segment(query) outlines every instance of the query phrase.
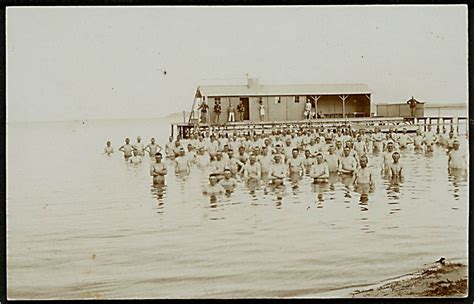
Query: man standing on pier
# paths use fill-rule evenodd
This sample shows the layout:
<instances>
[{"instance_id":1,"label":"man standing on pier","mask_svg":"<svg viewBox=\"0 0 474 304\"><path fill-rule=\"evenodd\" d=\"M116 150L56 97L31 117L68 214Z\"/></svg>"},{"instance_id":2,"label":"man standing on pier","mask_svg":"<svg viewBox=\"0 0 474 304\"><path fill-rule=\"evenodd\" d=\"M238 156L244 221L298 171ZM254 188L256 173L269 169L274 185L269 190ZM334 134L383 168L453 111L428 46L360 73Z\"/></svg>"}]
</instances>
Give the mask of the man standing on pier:
<instances>
[{"instance_id":1,"label":"man standing on pier","mask_svg":"<svg viewBox=\"0 0 474 304\"><path fill-rule=\"evenodd\" d=\"M242 99L237 107L238 117L238 121L242 122L244 117L245 108Z\"/></svg>"},{"instance_id":2,"label":"man standing on pier","mask_svg":"<svg viewBox=\"0 0 474 304\"><path fill-rule=\"evenodd\" d=\"M220 100L216 99L214 107L214 122L215 124L219 124L220 120L220 115L222 111L222 109L221 105Z\"/></svg>"},{"instance_id":3,"label":"man standing on pier","mask_svg":"<svg viewBox=\"0 0 474 304\"><path fill-rule=\"evenodd\" d=\"M229 103L228 112L228 122L235 122L235 110L233 106L232 107L232 103Z\"/></svg>"},{"instance_id":4,"label":"man standing on pier","mask_svg":"<svg viewBox=\"0 0 474 304\"><path fill-rule=\"evenodd\" d=\"M308 99L305 105L305 109L304 113L305 119L309 120L310 118L311 120L311 115L312 105L309 99Z\"/></svg>"},{"instance_id":5,"label":"man standing on pier","mask_svg":"<svg viewBox=\"0 0 474 304\"><path fill-rule=\"evenodd\" d=\"M201 123L207 123L207 112L209 107L204 99L201 104L200 104L198 108L201 112Z\"/></svg>"}]
</instances>

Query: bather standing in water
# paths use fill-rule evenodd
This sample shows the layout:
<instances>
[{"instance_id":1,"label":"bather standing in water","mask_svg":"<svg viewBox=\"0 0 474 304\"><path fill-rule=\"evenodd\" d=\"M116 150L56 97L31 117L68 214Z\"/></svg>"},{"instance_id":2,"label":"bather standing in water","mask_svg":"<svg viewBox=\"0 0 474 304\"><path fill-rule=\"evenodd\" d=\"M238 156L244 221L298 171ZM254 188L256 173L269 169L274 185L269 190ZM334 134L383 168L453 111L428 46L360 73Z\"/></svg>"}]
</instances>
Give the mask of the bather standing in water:
<instances>
[{"instance_id":1,"label":"bather standing in water","mask_svg":"<svg viewBox=\"0 0 474 304\"><path fill-rule=\"evenodd\" d=\"M141 142L141 138L139 135L137 138L137 141L135 145L133 145L135 151L136 149L138 153L138 156L144 156L145 154L145 149L143 143Z\"/></svg>"},{"instance_id":2,"label":"bather standing in water","mask_svg":"<svg viewBox=\"0 0 474 304\"><path fill-rule=\"evenodd\" d=\"M208 154L206 152L203 147L200 147L198 151L198 154L196 158L196 163L198 168L202 170L208 170L210 166L210 158Z\"/></svg>"},{"instance_id":3,"label":"bather standing in water","mask_svg":"<svg viewBox=\"0 0 474 304\"><path fill-rule=\"evenodd\" d=\"M312 165L309 176L313 179L312 188L313 192L318 193L318 199L321 203L323 200L323 193L329 189L333 190L333 186L329 183L329 179L330 175L327 163L324 161L322 153L318 152L316 155L316 162ZM321 205L318 207L322 207Z\"/></svg>"},{"instance_id":4,"label":"bather standing in water","mask_svg":"<svg viewBox=\"0 0 474 304\"><path fill-rule=\"evenodd\" d=\"M243 167L244 178L247 180L255 180L259 181L261 177L261 168L260 164L256 160L256 156L252 154L251 156L250 154L249 160Z\"/></svg>"},{"instance_id":5,"label":"bather standing in water","mask_svg":"<svg viewBox=\"0 0 474 304\"><path fill-rule=\"evenodd\" d=\"M394 151L394 143L391 141L390 140L387 144L387 152L386 150L383 154L382 171L386 174L388 174L390 170L390 166L392 162L392 155Z\"/></svg>"},{"instance_id":6,"label":"bather standing in water","mask_svg":"<svg viewBox=\"0 0 474 304\"><path fill-rule=\"evenodd\" d=\"M129 158L133 156L132 152L134 149L134 147L130 144L130 140L131 139L127 138L125 140L125 145L123 145L119 148L119 152L120 151L124 153L124 157L127 162Z\"/></svg>"},{"instance_id":7,"label":"bather standing in water","mask_svg":"<svg viewBox=\"0 0 474 304\"><path fill-rule=\"evenodd\" d=\"M157 152L161 152L162 148L157 144L155 142L155 138L151 138L151 142L146 146L145 146L144 150L148 152L150 157L154 157L155 156Z\"/></svg>"},{"instance_id":8,"label":"bather standing in water","mask_svg":"<svg viewBox=\"0 0 474 304\"><path fill-rule=\"evenodd\" d=\"M435 133L432 130L432 126L430 125L428 125L427 130L425 133L423 137L423 143L425 144L426 148L426 152L431 153L429 152L433 152L433 147L435 142L437 141Z\"/></svg>"},{"instance_id":9,"label":"bather standing in water","mask_svg":"<svg viewBox=\"0 0 474 304\"><path fill-rule=\"evenodd\" d=\"M187 157L185 156L185 152L183 148L181 148L178 155L175 160L175 173L181 175L187 175L190 173L191 167L190 169L190 164Z\"/></svg>"},{"instance_id":10,"label":"bather standing in water","mask_svg":"<svg viewBox=\"0 0 474 304\"><path fill-rule=\"evenodd\" d=\"M398 192L399 190L398 186L403 182L403 165L399 162L400 156L399 152L395 151L392 155L393 161L390 165L390 173L389 171L390 183L391 187Z\"/></svg>"},{"instance_id":11,"label":"bather standing in water","mask_svg":"<svg viewBox=\"0 0 474 304\"><path fill-rule=\"evenodd\" d=\"M260 164L256 160L256 156L252 154L249 158L248 162L244 165L243 169L243 173L246 184L249 189L251 194L255 193L255 191L259 185L259 184L261 177L261 168Z\"/></svg>"},{"instance_id":12,"label":"bather standing in water","mask_svg":"<svg viewBox=\"0 0 474 304\"><path fill-rule=\"evenodd\" d=\"M167 170L166 166L162 161L162 154L158 152L155 155L155 161L150 167L150 174L153 178L153 184L164 185L165 183L165 177L167 173Z\"/></svg>"},{"instance_id":13,"label":"bather standing in water","mask_svg":"<svg viewBox=\"0 0 474 304\"><path fill-rule=\"evenodd\" d=\"M285 177L286 178L288 174L286 165L281 162L282 158L281 154L275 154L274 158L274 162L272 165L270 172L270 179L273 185L278 186L283 185L283 181Z\"/></svg>"},{"instance_id":14,"label":"bather standing in water","mask_svg":"<svg viewBox=\"0 0 474 304\"><path fill-rule=\"evenodd\" d=\"M390 165L389 167L390 171L390 177L393 178L401 178L402 176L403 166L399 161L400 157L400 153L395 151L395 152L392 153L392 157L393 161Z\"/></svg>"},{"instance_id":15,"label":"bather standing in water","mask_svg":"<svg viewBox=\"0 0 474 304\"><path fill-rule=\"evenodd\" d=\"M316 156L316 163L311 167L310 176L312 179L313 177L313 183L317 184L320 183L326 183L328 182L329 174L329 169L327 163L325 162L324 161L322 153L317 153Z\"/></svg>"},{"instance_id":16,"label":"bather standing in water","mask_svg":"<svg viewBox=\"0 0 474 304\"><path fill-rule=\"evenodd\" d=\"M451 130L449 133L448 138L446 140L446 146L448 150L448 154L453 148L454 146L454 141L458 140L454 137L454 132Z\"/></svg>"},{"instance_id":17,"label":"bather standing in water","mask_svg":"<svg viewBox=\"0 0 474 304\"><path fill-rule=\"evenodd\" d=\"M293 148L289 157L287 157L287 161L289 176L289 178L292 184L292 188L295 190L299 188L298 184L302 177L304 173L303 159L300 157L298 148Z\"/></svg>"},{"instance_id":18,"label":"bather standing in water","mask_svg":"<svg viewBox=\"0 0 474 304\"><path fill-rule=\"evenodd\" d=\"M302 162L303 162L304 170L306 175L309 175L310 173L311 167L315 164L315 160L312 156L310 150L306 149L308 150L305 150L305 154L304 155L305 157Z\"/></svg>"},{"instance_id":19,"label":"bather standing in water","mask_svg":"<svg viewBox=\"0 0 474 304\"><path fill-rule=\"evenodd\" d=\"M343 151L344 151L344 155L343 156L340 160L341 165L339 171L341 173L345 175L350 175L351 177L357 167L356 159L353 156L349 147L346 146Z\"/></svg>"},{"instance_id":20,"label":"bather standing in water","mask_svg":"<svg viewBox=\"0 0 474 304\"><path fill-rule=\"evenodd\" d=\"M373 153L377 153L382 152L383 147L382 143L384 139L383 133L380 132L380 128L379 127L375 127L375 132L372 136L373 146Z\"/></svg>"},{"instance_id":21,"label":"bather standing in water","mask_svg":"<svg viewBox=\"0 0 474 304\"><path fill-rule=\"evenodd\" d=\"M269 174L273 160L271 154L269 153L268 146L266 146L266 145L262 147L260 156L259 154L256 160L260 163L261 171L261 175L262 179L264 182L268 181Z\"/></svg>"},{"instance_id":22,"label":"bather standing in water","mask_svg":"<svg viewBox=\"0 0 474 304\"><path fill-rule=\"evenodd\" d=\"M399 148L402 149L406 149L407 147L412 141L410 137L407 133L407 129L405 128L402 129L402 134L399 135L398 140Z\"/></svg>"},{"instance_id":23,"label":"bather standing in water","mask_svg":"<svg viewBox=\"0 0 474 304\"><path fill-rule=\"evenodd\" d=\"M194 165L196 163L196 159L197 157L196 152L195 152L191 143L190 142L187 146L187 151L185 152L185 156L187 157L190 164L190 165Z\"/></svg>"},{"instance_id":24,"label":"bather standing in water","mask_svg":"<svg viewBox=\"0 0 474 304\"><path fill-rule=\"evenodd\" d=\"M354 173L353 180L354 189L361 195L361 201L364 201L369 192L373 191L375 186L371 170L367 167L368 159L365 155L360 158L359 162L360 166L358 170Z\"/></svg>"},{"instance_id":25,"label":"bather standing in water","mask_svg":"<svg viewBox=\"0 0 474 304\"><path fill-rule=\"evenodd\" d=\"M243 166L243 165L239 160L234 157L234 151L231 149L230 148L227 152L227 156L226 167L229 168L231 172L231 176L234 178L236 178L239 171Z\"/></svg>"},{"instance_id":26,"label":"bather standing in water","mask_svg":"<svg viewBox=\"0 0 474 304\"><path fill-rule=\"evenodd\" d=\"M293 148L291 154L291 158L289 158L287 162L288 164L288 169L290 174L290 178L292 176L296 177L297 176L299 177L303 175L304 169L303 162L301 158L299 156L299 152L297 148Z\"/></svg>"},{"instance_id":27,"label":"bather standing in water","mask_svg":"<svg viewBox=\"0 0 474 304\"><path fill-rule=\"evenodd\" d=\"M467 169L467 165L465 153L459 150L460 144L458 140L454 140L453 145L453 149L449 152L448 157L448 168L450 169L454 169L463 170Z\"/></svg>"},{"instance_id":28,"label":"bather standing in water","mask_svg":"<svg viewBox=\"0 0 474 304\"><path fill-rule=\"evenodd\" d=\"M140 164L142 161L141 156L139 155L137 150L133 150L133 156L129 159L130 163L135 164Z\"/></svg>"},{"instance_id":29,"label":"bather standing in water","mask_svg":"<svg viewBox=\"0 0 474 304\"><path fill-rule=\"evenodd\" d=\"M212 173L209 176L209 184L205 186L203 190L203 194L213 196L215 196L219 194L224 194L225 192L225 190L222 185L218 184L218 178L216 174Z\"/></svg>"},{"instance_id":30,"label":"bather standing in water","mask_svg":"<svg viewBox=\"0 0 474 304\"><path fill-rule=\"evenodd\" d=\"M222 179L223 177L224 171L227 165L227 163L223 157L223 155L221 151L217 151L216 154L216 158L212 163L211 161L212 172L217 176L218 180Z\"/></svg>"},{"instance_id":31,"label":"bather standing in water","mask_svg":"<svg viewBox=\"0 0 474 304\"><path fill-rule=\"evenodd\" d=\"M174 158L173 145L173 137L171 136L170 135L169 140L165 145L165 152L166 158Z\"/></svg>"},{"instance_id":32,"label":"bather standing in water","mask_svg":"<svg viewBox=\"0 0 474 304\"><path fill-rule=\"evenodd\" d=\"M362 137L359 133L357 136L357 139L353 144L354 149L357 154L358 159L359 158L363 155L367 154L368 152L366 143L362 140Z\"/></svg>"},{"instance_id":33,"label":"bather standing in water","mask_svg":"<svg viewBox=\"0 0 474 304\"><path fill-rule=\"evenodd\" d=\"M104 154L108 154L106 155L109 156L115 151L113 151L113 147L111 146L111 142L109 141L106 142L106 147L104 149Z\"/></svg>"},{"instance_id":34,"label":"bather standing in water","mask_svg":"<svg viewBox=\"0 0 474 304\"><path fill-rule=\"evenodd\" d=\"M236 179L232 177L231 169L227 168L224 171L224 178L218 183L225 189L226 193L227 194L228 194L232 193L237 185L237 183Z\"/></svg>"},{"instance_id":35,"label":"bather standing in water","mask_svg":"<svg viewBox=\"0 0 474 304\"><path fill-rule=\"evenodd\" d=\"M413 140L414 145L414 149L419 151L422 150L423 150L422 143L423 145L423 137L420 129L417 129L416 132L416 134Z\"/></svg>"}]
</instances>

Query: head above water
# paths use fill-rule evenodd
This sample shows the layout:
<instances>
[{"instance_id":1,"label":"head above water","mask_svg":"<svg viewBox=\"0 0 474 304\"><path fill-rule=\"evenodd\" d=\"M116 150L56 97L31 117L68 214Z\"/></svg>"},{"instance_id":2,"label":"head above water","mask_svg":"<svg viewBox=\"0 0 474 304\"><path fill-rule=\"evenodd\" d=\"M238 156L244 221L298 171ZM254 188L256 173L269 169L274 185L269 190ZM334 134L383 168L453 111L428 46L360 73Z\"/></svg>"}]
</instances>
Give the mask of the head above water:
<instances>
[{"instance_id":1,"label":"head above water","mask_svg":"<svg viewBox=\"0 0 474 304\"><path fill-rule=\"evenodd\" d=\"M209 176L209 181L211 185L215 185L217 182L217 174L213 173L212 172Z\"/></svg>"},{"instance_id":2,"label":"head above water","mask_svg":"<svg viewBox=\"0 0 474 304\"><path fill-rule=\"evenodd\" d=\"M316 160L318 164L321 164L323 161L323 157L322 153L318 152L316 155Z\"/></svg>"},{"instance_id":3,"label":"head above water","mask_svg":"<svg viewBox=\"0 0 474 304\"><path fill-rule=\"evenodd\" d=\"M394 147L394 143L390 141L390 142L387 143L387 149L388 151L392 151Z\"/></svg>"},{"instance_id":4,"label":"head above water","mask_svg":"<svg viewBox=\"0 0 474 304\"><path fill-rule=\"evenodd\" d=\"M256 156L255 154L251 154L249 158L250 164L254 164L256 161Z\"/></svg>"},{"instance_id":5,"label":"head above water","mask_svg":"<svg viewBox=\"0 0 474 304\"><path fill-rule=\"evenodd\" d=\"M130 142L130 138L126 138L125 140L126 144L129 144Z\"/></svg>"},{"instance_id":6,"label":"head above water","mask_svg":"<svg viewBox=\"0 0 474 304\"><path fill-rule=\"evenodd\" d=\"M297 157L299 152L298 148L293 148L292 151L292 155L295 159Z\"/></svg>"},{"instance_id":7,"label":"head above water","mask_svg":"<svg viewBox=\"0 0 474 304\"><path fill-rule=\"evenodd\" d=\"M350 154L350 148L347 146L345 146L343 150L345 156L349 156Z\"/></svg>"},{"instance_id":8,"label":"head above water","mask_svg":"<svg viewBox=\"0 0 474 304\"><path fill-rule=\"evenodd\" d=\"M393 158L394 162L398 162L399 158L400 160L400 156L399 152L394 152L392 155L392 160Z\"/></svg>"}]
</instances>

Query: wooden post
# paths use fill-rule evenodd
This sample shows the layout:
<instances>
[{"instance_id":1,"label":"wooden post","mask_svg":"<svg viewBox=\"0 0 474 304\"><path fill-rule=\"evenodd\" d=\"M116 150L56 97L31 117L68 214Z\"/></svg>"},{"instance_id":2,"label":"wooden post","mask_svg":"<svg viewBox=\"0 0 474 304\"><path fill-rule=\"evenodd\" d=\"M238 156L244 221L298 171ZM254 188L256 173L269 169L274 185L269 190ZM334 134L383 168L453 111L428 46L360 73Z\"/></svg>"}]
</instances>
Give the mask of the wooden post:
<instances>
[{"instance_id":1,"label":"wooden post","mask_svg":"<svg viewBox=\"0 0 474 304\"><path fill-rule=\"evenodd\" d=\"M318 115L317 105L318 101L319 100L321 96L320 95L316 95L314 99L315 99L315 107L316 119Z\"/></svg>"},{"instance_id":2,"label":"wooden post","mask_svg":"<svg viewBox=\"0 0 474 304\"><path fill-rule=\"evenodd\" d=\"M196 96L193 101L193 103L192 108L190 113L188 122L191 122L191 119L195 118L194 117L195 106L196 100ZM198 119L199 121L199 118Z\"/></svg>"},{"instance_id":3,"label":"wooden post","mask_svg":"<svg viewBox=\"0 0 474 304\"><path fill-rule=\"evenodd\" d=\"M174 137L174 126L175 125L171 124L171 137Z\"/></svg>"},{"instance_id":4,"label":"wooden post","mask_svg":"<svg viewBox=\"0 0 474 304\"><path fill-rule=\"evenodd\" d=\"M348 95L339 95L339 96L343 103L343 118L347 117L346 116L345 111L345 102L348 97Z\"/></svg>"}]
</instances>

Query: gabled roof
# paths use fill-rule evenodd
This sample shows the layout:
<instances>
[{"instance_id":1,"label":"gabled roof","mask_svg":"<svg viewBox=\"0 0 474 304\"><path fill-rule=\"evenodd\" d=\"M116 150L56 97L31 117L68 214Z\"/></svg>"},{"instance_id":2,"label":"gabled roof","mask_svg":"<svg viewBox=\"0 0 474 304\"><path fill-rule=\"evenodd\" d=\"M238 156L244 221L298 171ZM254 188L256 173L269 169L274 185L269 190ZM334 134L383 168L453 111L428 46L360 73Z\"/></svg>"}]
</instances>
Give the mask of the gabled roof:
<instances>
[{"instance_id":1,"label":"gabled roof","mask_svg":"<svg viewBox=\"0 0 474 304\"><path fill-rule=\"evenodd\" d=\"M280 96L311 95L317 95L362 94L371 94L369 87L365 84L314 84L310 85L257 85L253 86L241 85L213 85L199 86L196 91L196 97L206 96L210 97L241 96Z\"/></svg>"}]
</instances>

